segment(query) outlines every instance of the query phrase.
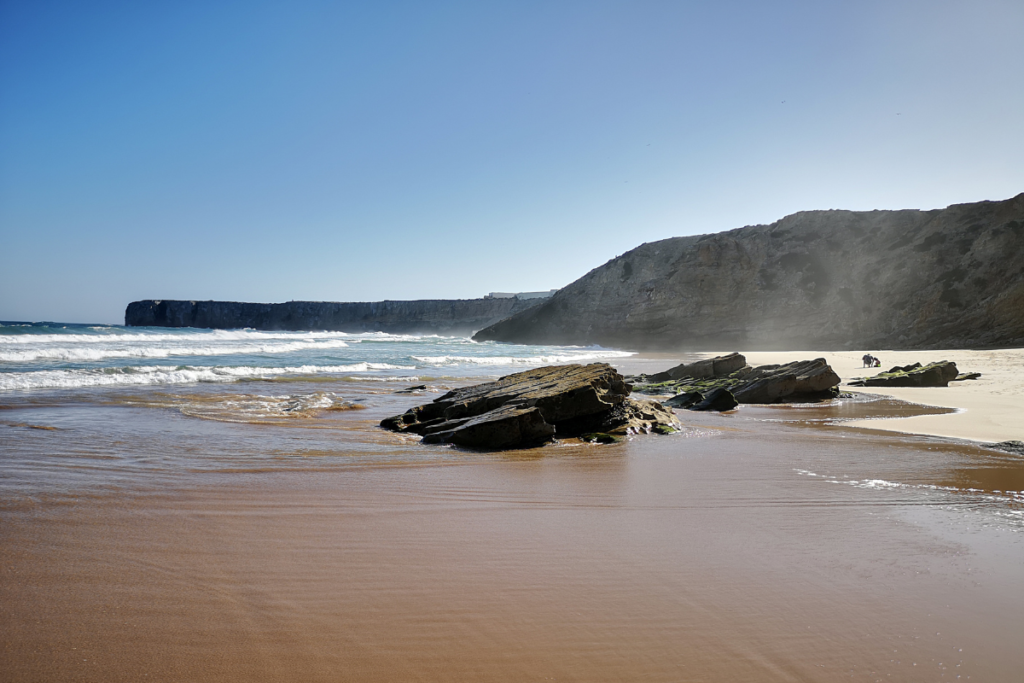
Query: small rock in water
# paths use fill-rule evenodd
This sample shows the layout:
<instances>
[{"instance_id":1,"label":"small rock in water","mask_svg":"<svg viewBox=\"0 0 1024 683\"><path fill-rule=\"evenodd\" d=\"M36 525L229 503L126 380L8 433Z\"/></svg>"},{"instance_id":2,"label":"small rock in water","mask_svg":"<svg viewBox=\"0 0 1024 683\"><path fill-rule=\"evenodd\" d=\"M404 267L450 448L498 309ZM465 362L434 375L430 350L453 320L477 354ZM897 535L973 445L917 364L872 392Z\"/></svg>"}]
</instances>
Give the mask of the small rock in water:
<instances>
[{"instance_id":1,"label":"small rock in water","mask_svg":"<svg viewBox=\"0 0 1024 683\"><path fill-rule=\"evenodd\" d=\"M1024 456L1024 441L1016 440L1010 440L996 443L988 444L988 447L993 449Z\"/></svg>"},{"instance_id":2,"label":"small rock in water","mask_svg":"<svg viewBox=\"0 0 1024 683\"><path fill-rule=\"evenodd\" d=\"M705 397L698 391L682 393L663 401L662 405L673 408L689 408L694 405L703 401Z\"/></svg>"},{"instance_id":3,"label":"small rock in water","mask_svg":"<svg viewBox=\"0 0 1024 683\"><path fill-rule=\"evenodd\" d=\"M735 397L729 390L720 388L710 392L704 400L688 408L691 410L698 411L712 411L723 412L737 408L738 402Z\"/></svg>"},{"instance_id":4,"label":"small rock in water","mask_svg":"<svg viewBox=\"0 0 1024 683\"><path fill-rule=\"evenodd\" d=\"M393 393L400 394L410 394L415 392L420 391L426 390L427 386L425 385L417 385L398 390Z\"/></svg>"},{"instance_id":5,"label":"small rock in water","mask_svg":"<svg viewBox=\"0 0 1024 683\"><path fill-rule=\"evenodd\" d=\"M582 441L592 443L608 444L621 442L624 438L610 434L597 432L581 434L578 438Z\"/></svg>"}]
</instances>

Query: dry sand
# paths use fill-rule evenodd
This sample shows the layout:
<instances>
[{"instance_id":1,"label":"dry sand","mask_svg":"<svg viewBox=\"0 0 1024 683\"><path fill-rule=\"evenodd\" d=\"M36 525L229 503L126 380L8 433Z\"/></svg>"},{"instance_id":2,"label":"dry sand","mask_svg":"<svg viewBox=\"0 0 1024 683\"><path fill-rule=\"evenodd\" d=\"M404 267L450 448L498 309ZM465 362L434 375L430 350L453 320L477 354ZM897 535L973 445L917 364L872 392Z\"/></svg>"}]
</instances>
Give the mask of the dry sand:
<instances>
[{"instance_id":1,"label":"dry sand","mask_svg":"<svg viewBox=\"0 0 1024 683\"><path fill-rule=\"evenodd\" d=\"M872 375L898 365L949 360L955 362L961 372L980 372L983 376L976 380L950 383L947 388L899 388L855 387L853 391L883 395L914 403L959 409L958 413L879 420L861 420L849 424L887 431L964 439L981 442L993 442L1024 439L1024 349L989 350L888 351L880 350L837 352L742 352L751 365L784 363L802 359L824 357L845 382L853 378ZM880 369L863 368L861 358L867 352L882 360Z\"/></svg>"}]
</instances>

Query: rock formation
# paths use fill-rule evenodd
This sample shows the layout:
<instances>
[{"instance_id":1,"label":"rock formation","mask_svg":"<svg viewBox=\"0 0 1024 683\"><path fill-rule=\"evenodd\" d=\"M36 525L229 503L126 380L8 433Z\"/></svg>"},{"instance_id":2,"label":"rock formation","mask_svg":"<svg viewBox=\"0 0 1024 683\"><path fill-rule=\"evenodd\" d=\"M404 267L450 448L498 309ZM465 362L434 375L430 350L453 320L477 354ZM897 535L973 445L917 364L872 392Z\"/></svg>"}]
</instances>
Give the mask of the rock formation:
<instances>
[{"instance_id":1,"label":"rock formation","mask_svg":"<svg viewBox=\"0 0 1024 683\"><path fill-rule=\"evenodd\" d=\"M403 414L382 420L381 426L391 430L422 435L424 443L448 443L480 449L505 449L535 445L556 436L613 435L647 432L658 426L671 427L677 424L672 411L652 401L638 401L629 397L631 387L618 372L604 362L587 365L550 366L506 376L492 382L453 390L427 404L415 407Z\"/></svg>"},{"instance_id":2,"label":"rock formation","mask_svg":"<svg viewBox=\"0 0 1024 683\"><path fill-rule=\"evenodd\" d=\"M499 320L537 305L545 299L523 299L509 297L460 300L387 301L363 303L297 301L277 304L209 301L148 300L132 302L127 307L124 322L128 326L188 327L220 329L299 330L325 330L350 332L425 333L467 335Z\"/></svg>"},{"instance_id":3,"label":"rock formation","mask_svg":"<svg viewBox=\"0 0 1024 683\"><path fill-rule=\"evenodd\" d=\"M662 382L687 378L692 379L702 379L726 377L736 371L746 366L746 360L744 356L738 353L733 353L727 355L676 366L664 372L652 375L647 378L649 382Z\"/></svg>"},{"instance_id":4,"label":"rock formation","mask_svg":"<svg viewBox=\"0 0 1024 683\"><path fill-rule=\"evenodd\" d=\"M748 366L743 355L735 353L691 364L677 366L665 372L635 378L635 391L652 394L676 394L665 402L666 406L701 410L729 410L738 403L758 404L811 401L835 397L841 379L822 358L780 365ZM723 390L731 394L727 397L723 394Z\"/></svg>"},{"instance_id":5,"label":"rock formation","mask_svg":"<svg viewBox=\"0 0 1024 683\"><path fill-rule=\"evenodd\" d=\"M946 387L950 381L956 381L959 377L959 372L955 363L947 361L941 361L923 366L919 363L900 367L895 367L886 372L867 378L861 378L848 382L848 386L860 386L919 387Z\"/></svg>"},{"instance_id":6,"label":"rock formation","mask_svg":"<svg viewBox=\"0 0 1024 683\"><path fill-rule=\"evenodd\" d=\"M672 238L643 245L606 263L563 289L542 304L481 330L474 338L525 343L600 345L637 349L702 350L729 347L772 349L953 348L1024 345L1024 196L1002 201L955 205L938 211L812 211L793 214L769 225L753 226L716 234Z\"/></svg>"}]
</instances>

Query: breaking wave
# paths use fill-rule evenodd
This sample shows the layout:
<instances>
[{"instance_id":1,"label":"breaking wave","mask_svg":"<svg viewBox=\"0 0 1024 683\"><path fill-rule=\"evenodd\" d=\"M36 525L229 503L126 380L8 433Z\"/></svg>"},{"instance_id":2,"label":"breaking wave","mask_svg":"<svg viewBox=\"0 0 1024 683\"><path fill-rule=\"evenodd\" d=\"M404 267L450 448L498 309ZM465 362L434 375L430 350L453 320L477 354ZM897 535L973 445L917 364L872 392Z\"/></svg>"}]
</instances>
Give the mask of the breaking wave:
<instances>
[{"instance_id":1,"label":"breaking wave","mask_svg":"<svg viewBox=\"0 0 1024 683\"><path fill-rule=\"evenodd\" d=\"M362 381L394 381L411 379L412 370L444 368L444 374L459 377L494 376L541 365L623 358L634 354L591 347L539 346L477 342L467 338L373 332L213 330L72 325L49 323L22 325L0 323L0 392L41 389L60 390L93 387L162 385L281 378L286 381L293 375L318 376L328 382L347 373Z\"/></svg>"},{"instance_id":2,"label":"breaking wave","mask_svg":"<svg viewBox=\"0 0 1024 683\"><path fill-rule=\"evenodd\" d=\"M306 350L328 350L348 347L348 343L339 339L293 341L280 343L203 345L130 345L126 344L112 345L108 343L100 345L52 346L45 344L39 348L13 350L8 348L0 349L0 361L17 362L30 362L44 360L69 361L93 361L111 358L163 358L177 356L204 356L272 354L280 354Z\"/></svg>"},{"instance_id":3,"label":"breaking wave","mask_svg":"<svg viewBox=\"0 0 1024 683\"><path fill-rule=\"evenodd\" d=\"M217 366L138 366L4 373L0 374L0 391L47 388L69 389L86 387L162 385L207 382L230 382L245 379L260 379L286 375L301 375L363 373L378 370L410 370L414 368L380 363L359 363L349 365L327 366L312 365L274 368L243 366L239 367Z\"/></svg>"}]
</instances>

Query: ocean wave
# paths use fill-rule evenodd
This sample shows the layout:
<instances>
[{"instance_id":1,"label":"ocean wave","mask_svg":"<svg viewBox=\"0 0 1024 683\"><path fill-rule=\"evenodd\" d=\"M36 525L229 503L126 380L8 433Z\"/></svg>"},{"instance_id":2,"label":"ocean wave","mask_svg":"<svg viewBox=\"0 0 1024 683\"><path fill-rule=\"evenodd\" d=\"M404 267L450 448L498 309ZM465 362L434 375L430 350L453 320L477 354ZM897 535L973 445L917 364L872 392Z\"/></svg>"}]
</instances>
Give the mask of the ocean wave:
<instances>
[{"instance_id":1,"label":"ocean wave","mask_svg":"<svg viewBox=\"0 0 1024 683\"><path fill-rule=\"evenodd\" d=\"M103 332L99 330L94 334L69 333L65 334L0 334L0 345L21 345L61 343L65 344L86 343L90 344L101 343L165 342L169 341L184 342L192 341L217 342L264 340L289 340L344 339L363 336L340 332L290 332L286 331L270 332L244 329L242 330L183 330L179 332Z\"/></svg>"},{"instance_id":2,"label":"ocean wave","mask_svg":"<svg viewBox=\"0 0 1024 683\"><path fill-rule=\"evenodd\" d=\"M430 365L439 366L461 365L465 364L474 365L533 365L595 360L610 358L622 358L636 355L631 352L604 350L573 354L559 354L523 357L503 356L454 356L450 355L440 356L412 356L413 360Z\"/></svg>"},{"instance_id":3,"label":"ocean wave","mask_svg":"<svg viewBox=\"0 0 1024 683\"><path fill-rule=\"evenodd\" d=\"M268 419L288 419L311 416L326 410L357 410L365 406L345 400L333 392L313 392L315 393L277 396L251 395L238 395L203 397L191 397L178 407L182 414L208 419L233 422L243 422L262 421Z\"/></svg>"},{"instance_id":4,"label":"ocean wave","mask_svg":"<svg viewBox=\"0 0 1024 683\"><path fill-rule=\"evenodd\" d=\"M181 384L205 382L230 382L245 379L270 378L283 375L303 375L360 373L381 370L409 370L414 368L382 363L357 363L348 365L326 366L307 365L275 368L243 366L132 366L116 368L55 370L27 372L0 373L0 391L50 388L65 389L110 386L135 386Z\"/></svg>"},{"instance_id":5,"label":"ocean wave","mask_svg":"<svg viewBox=\"0 0 1024 683\"><path fill-rule=\"evenodd\" d=\"M175 356L214 356L248 354L282 354L296 351L347 348L350 344L341 340L315 340L278 343L221 345L181 346L168 345L146 346L116 346L93 344L89 346L71 347L64 346L14 350L6 348L0 351L0 362L29 362L43 360L69 361L73 362L94 361L112 358L163 358Z\"/></svg>"}]
</instances>

